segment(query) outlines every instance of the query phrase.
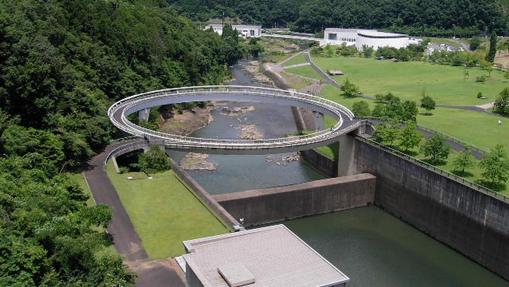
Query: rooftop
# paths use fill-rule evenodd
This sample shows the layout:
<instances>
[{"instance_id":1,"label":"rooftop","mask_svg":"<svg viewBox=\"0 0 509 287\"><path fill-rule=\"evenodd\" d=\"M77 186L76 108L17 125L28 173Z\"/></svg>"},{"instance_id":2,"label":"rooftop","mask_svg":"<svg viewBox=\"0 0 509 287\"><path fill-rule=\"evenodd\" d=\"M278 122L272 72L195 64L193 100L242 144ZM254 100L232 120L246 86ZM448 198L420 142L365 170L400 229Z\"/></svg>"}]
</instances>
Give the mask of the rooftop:
<instances>
[{"instance_id":1,"label":"rooftop","mask_svg":"<svg viewBox=\"0 0 509 287\"><path fill-rule=\"evenodd\" d=\"M261 25L255 25L237 24L232 24L230 25L234 28L257 28L261 29ZM223 26L223 24L217 23L210 23L212 24L207 24L206 27L217 27L222 28Z\"/></svg>"},{"instance_id":2,"label":"rooftop","mask_svg":"<svg viewBox=\"0 0 509 287\"><path fill-rule=\"evenodd\" d=\"M354 32L354 33L358 31L358 29L354 29L338 28L327 28L326 27L325 32Z\"/></svg>"},{"instance_id":3,"label":"rooftop","mask_svg":"<svg viewBox=\"0 0 509 287\"><path fill-rule=\"evenodd\" d=\"M258 287L312 287L329 286L348 282L349 278L314 250L284 225L277 225L199 239L183 242L189 253L183 256L188 265L205 287L228 287L235 286Z\"/></svg>"}]
</instances>

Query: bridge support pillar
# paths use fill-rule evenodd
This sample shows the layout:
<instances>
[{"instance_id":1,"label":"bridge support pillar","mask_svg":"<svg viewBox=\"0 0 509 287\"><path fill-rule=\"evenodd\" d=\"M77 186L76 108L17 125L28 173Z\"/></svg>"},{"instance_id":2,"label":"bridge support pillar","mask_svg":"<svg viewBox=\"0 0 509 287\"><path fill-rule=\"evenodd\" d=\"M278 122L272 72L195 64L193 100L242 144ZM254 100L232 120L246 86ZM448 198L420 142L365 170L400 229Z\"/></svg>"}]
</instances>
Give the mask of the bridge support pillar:
<instances>
[{"instance_id":1,"label":"bridge support pillar","mask_svg":"<svg viewBox=\"0 0 509 287\"><path fill-rule=\"evenodd\" d=\"M356 146L355 145L355 140L353 136L347 135L343 135L339 137L338 146L337 173L338 176L342 176L353 175L357 173L356 167L355 150Z\"/></svg>"},{"instance_id":2,"label":"bridge support pillar","mask_svg":"<svg viewBox=\"0 0 509 287\"><path fill-rule=\"evenodd\" d=\"M111 156L110 160L112 161L114 168L116 172L116 173L120 173L120 170L118 164L116 160L116 156Z\"/></svg>"},{"instance_id":3,"label":"bridge support pillar","mask_svg":"<svg viewBox=\"0 0 509 287\"><path fill-rule=\"evenodd\" d=\"M150 112L150 108L148 108L146 109L140 110L138 113L138 117L139 121L148 121L149 119Z\"/></svg>"}]
</instances>

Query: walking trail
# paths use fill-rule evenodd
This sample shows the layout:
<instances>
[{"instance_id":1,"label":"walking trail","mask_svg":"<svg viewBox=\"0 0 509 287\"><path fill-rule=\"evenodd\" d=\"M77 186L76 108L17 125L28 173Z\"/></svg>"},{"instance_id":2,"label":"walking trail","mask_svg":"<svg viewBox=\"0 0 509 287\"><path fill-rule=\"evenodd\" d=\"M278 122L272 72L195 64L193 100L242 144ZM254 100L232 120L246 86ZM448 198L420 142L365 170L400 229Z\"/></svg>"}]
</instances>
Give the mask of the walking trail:
<instances>
[{"instance_id":1,"label":"walking trail","mask_svg":"<svg viewBox=\"0 0 509 287\"><path fill-rule=\"evenodd\" d=\"M112 235L115 247L131 270L137 273L138 277L136 281L136 286L146 287L151 286L157 287L160 286L181 287L185 286L178 272L180 272L176 264L173 259L161 260L150 260L134 227L125 209L122 204L118 195L107 175L104 164L110 152L118 147L132 142L127 142L112 144L106 147L104 151L90 159L88 163L89 168L84 174L94 198L97 204L104 204L109 206L112 211L112 220L108 227L108 232Z\"/></svg>"}]
</instances>

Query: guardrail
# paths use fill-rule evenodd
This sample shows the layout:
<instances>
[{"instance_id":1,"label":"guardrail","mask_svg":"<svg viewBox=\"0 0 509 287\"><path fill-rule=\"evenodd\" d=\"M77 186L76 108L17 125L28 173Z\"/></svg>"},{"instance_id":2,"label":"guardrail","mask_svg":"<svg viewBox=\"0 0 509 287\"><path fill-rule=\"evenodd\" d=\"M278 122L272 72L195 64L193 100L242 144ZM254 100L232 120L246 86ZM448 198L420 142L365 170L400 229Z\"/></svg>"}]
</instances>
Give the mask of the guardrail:
<instances>
[{"instance_id":1,"label":"guardrail","mask_svg":"<svg viewBox=\"0 0 509 287\"><path fill-rule=\"evenodd\" d=\"M198 86L196 87L189 87L159 90L135 95L121 100L112 105L108 110L108 115L115 126L129 133L139 137L148 137L163 140L165 145L177 145L185 147L189 147L227 149L265 149L296 146L313 144L332 139L344 133L341 128L343 125L343 116L346 116L351 121L354 117L353 113L347 108L334 102L318 97L298 92L281 90L272 88L244 86ZM310 105L316 106L328 111L337 116L338 120L335 126L328 130L324 130L305 135L290 137L256 140L230 139L207 139L169 134L151 130L137 125L128 120L126 113L131 112L137 112L136 107L142 103L159 99L166 97L199 94L225 94L223 93L239 95L253 95L300 102Z\"/></svg>"},{"instance_id":2,"label":"guardrail","mask_svg":"<svg viewBox=\"0 0 509 287\"><path fill-rule=\"evenodd\" d=\"M452 180L462 184L468 186L477 191L483 193L487 195L503 201L509 204L509 198L498 193L488 188L473 182L466 180L463 178L441 169L434 166L430 164L405 154L401 152L386 146L380 144L374 141L360 136L356 136L355 138L360 141L367 143L380 149L384 151L406 160L411 161L415 164L439 174L440 174Z\"/></svg>"}]
</instances>

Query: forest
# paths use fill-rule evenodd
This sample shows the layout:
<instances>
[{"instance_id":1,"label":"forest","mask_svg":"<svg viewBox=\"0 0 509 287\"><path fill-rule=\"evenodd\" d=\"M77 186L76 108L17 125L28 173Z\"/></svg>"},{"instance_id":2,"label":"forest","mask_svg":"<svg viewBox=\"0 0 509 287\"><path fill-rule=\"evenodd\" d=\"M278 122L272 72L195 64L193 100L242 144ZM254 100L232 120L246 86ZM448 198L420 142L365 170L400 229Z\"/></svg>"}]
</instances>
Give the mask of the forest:
<instances>
[{"instance_id":1,"label":"forest","mask_svg":"<svg viewBox=\"0 0 509 287\"><path fill-rule=\"evenodd\" d=\"M202 31L189 20L179 15L165 1L149 0L58 0L50 1L28 0L1 0L0 6L0 286L124 286L133 282L134 276L124 266L119 256L101 251L111 244L111 237L104 231L112 217L109 208L101 205L92 207L86 205L87 196L64 172L83 165L95 152L100 150L116 135L106 114L107 107L116 100L137 93L160 88L199 84L218 84L229 76L228 66L242 56L237 35L221 37L210 31Z\"/></svg>"},{"instance_id":2,"label":"forest","mask_svg":"<svg viewBox=\"0 0 509 287\"><path fill-rule=\"evenodd\" d=\"M508 34L508 6L506 0L352 0L253 0L249 1L235 0L168 0L178 11L196 21L204 21L226 17L239 20L248 23L256 23L261 24L265 27L289 27L294 31L316 33L327 27L346 27L388 29L392 31L408 33L421 36L469 36L488 33L493 30L499 35Z\"/></svg>"}]
</instances>

